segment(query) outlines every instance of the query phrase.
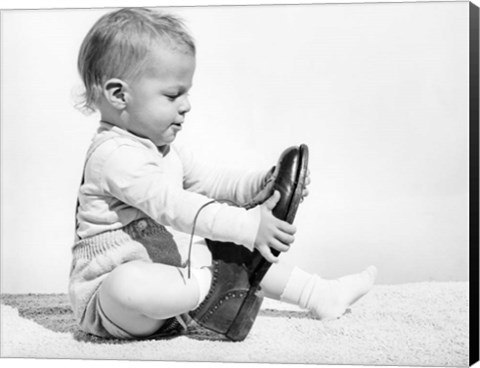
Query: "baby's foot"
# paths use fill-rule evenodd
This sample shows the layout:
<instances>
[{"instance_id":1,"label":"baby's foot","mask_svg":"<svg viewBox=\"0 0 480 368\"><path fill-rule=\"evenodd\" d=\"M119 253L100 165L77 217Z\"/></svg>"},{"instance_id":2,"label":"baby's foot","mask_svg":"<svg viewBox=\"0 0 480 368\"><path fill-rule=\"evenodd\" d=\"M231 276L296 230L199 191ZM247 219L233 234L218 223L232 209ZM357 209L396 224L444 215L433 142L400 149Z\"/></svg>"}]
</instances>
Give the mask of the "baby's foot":
<instances>
[{"instance_id":1,"label":"baby's foot","mask_svg":"<svg viewBox=\"0 0 480 368\"><path fill-rule=\"evenodd\" d=\"M373 286L377 273L376 267L370 266L361 273L345 276L335 280L325 280L315 275L315 281L307 303L307 307L314 312L319 319L325 320L329 320L338 318L344 314L347 308L367 293Z\"/></svg>"}]
</instances>

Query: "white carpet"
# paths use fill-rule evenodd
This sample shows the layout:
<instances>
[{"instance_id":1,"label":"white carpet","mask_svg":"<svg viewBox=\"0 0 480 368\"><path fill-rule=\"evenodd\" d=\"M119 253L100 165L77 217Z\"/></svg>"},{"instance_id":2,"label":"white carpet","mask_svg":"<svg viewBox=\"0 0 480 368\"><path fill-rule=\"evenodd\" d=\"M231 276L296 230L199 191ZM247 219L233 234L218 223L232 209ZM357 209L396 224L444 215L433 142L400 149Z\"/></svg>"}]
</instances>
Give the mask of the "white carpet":
<instances>
[{"instance_id":1,"label":"white carpet","mask_svg":"<svg viewBox=\"0 0 480 368\"><path fill-rule=\"evenodd\" d=\"M259 362L336 364L432 366L468 366L469 329L468 320L468 283L421 283L398 285L378 285L339 320L324 322L316 320L307 312L287 304L266 300L251 332L245 341L236 343L203 339L199 336L182 336L168 340L125 342L113 344L77 341L71 333L54 332L30 320L19 317L17 310L5 305L1 305L1 357L75 358L188 361Z\"/></svg>"}]
</instances>

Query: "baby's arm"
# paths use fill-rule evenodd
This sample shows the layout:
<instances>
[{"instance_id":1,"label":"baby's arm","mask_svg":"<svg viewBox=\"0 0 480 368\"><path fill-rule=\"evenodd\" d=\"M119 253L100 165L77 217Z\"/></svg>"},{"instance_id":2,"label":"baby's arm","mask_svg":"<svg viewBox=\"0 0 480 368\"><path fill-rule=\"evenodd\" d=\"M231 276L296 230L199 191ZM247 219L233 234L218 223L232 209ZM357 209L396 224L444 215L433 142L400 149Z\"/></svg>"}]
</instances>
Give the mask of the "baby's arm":
<instances>
[{"instance_id":1,"label":"baby's arm","mask_svg":"<svg viewBox=\"0 0 480 368\"><path fill-rule=\"evenodd\" d=\"M182 162L184 171L184 185L186 189L217 199L229 200L233 201L239 205L244 205L251 202L264 186L267 178L267 171L263 170L242 170L234 168L220 167L197 160L191 151L184 147L175 145L175 148Z\"/></svg>"},{"instance_id":2,"label":"baby's arm","mask_svg":"<svg viewBox=\"0 0 480 368\"><path fill-rule=\"evenodd\" d=\"M137 147L122 145L115 149L108 158L99 173L105 194L117 198L127 205L138 209L159 223L187 233L191 232L196 213L202 206L211 200L209 197L182 189L182 170L181 163L175 164L175 160L159 161L149 152ZM228 241L243 245L249 249L253 249L261 218L261 211L260 206L251 210L229 206L225 204L214 203L205 207L198 217L195 231L198 236L220 241Z\"/></svg>"},{"instance_id":3,"label":"baby's arm","mask_svg":"<svg viewBox=\"0 0 480 368\"><path fill-rule=\"evenodd\" d=\"M273 193L273 185L276 173L274 169L246 173L239 170L221 169L198 162L187 149L177 148L182 161L185 172L184 182L190 190L197 190L215 198L235 200L239 204L261 204L261 219L254 245L257 250L270 262L275 262L279 259L272 254L271 248L283 252L289 249L288 245L294 241L295 227L274 217L272 211L281 196L279 192ZM308 196L308 190L305 186L302 197ZM306 186L311 182L307 173Z\"/></svg>"}]
</instances>

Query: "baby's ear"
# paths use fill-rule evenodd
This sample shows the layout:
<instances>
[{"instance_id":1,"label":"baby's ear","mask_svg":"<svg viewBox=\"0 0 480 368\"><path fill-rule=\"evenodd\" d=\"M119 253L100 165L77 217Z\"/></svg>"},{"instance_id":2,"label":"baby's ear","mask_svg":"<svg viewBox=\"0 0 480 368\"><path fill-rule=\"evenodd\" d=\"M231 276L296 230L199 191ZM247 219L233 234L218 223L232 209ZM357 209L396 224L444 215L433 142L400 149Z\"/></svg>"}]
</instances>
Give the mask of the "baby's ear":
<instances>
[{"instance_id":1,"label":"baby's ear","mask_svg":"<svg viewBox=\"0 0 480 368\"><path fill-rule=\"evenodd\" d=\"M126 105L125 91L127 86L125 82L117 78L113 78L105 82L103 90L104 95L107 100L114 108L119 109L124 109Z\"/></svg>"}]
</instances>

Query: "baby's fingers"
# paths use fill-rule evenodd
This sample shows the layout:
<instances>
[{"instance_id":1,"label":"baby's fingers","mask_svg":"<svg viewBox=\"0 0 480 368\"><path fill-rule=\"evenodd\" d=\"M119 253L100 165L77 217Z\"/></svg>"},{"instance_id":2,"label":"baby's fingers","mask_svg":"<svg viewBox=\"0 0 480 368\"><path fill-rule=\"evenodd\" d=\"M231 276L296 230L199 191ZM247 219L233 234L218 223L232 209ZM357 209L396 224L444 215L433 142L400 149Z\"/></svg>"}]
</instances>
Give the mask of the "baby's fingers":
<instances>
[{"instance_id":1,"label":"baby's fingers","mask_svg":"<svg viewBox=\"0 0 480 368\"><path fill-rule=\"evenodd\" d=\"M307 171L305 182L305 186L308 186L311 182L310 175L310 171L308 168Z\"/></svg>"},{"instance_id":2,"label":"baby's fingers","mask_svg":"<svg viewBox=\"0 0 480 368\"><path fill-rule=\"evenodd\" d=\"M275 239L286 245L288 245L294 242L295 238L293 235L287 233L281 232L277 232L279 233L275 234Z\"/></svg>"},{"instance_id":3,"label":"baby's fingers","mask_svg":"<svg viewBox=\"0 0 480 368\"><path fill-rule=\"evenodd\" d=\"M302 192L301 202L302 200L303 202L303 199L309 195L309 190L305 187Z\"/></svg>"},{"instance_id":4,"label":"baby's fingers","mask_svg":"<svg viewBox=\"0 0 480 368\"><path fill-rule=\"evenodd\" d=\"M301 201L303 201L303 199L309 195L308 184L309 186L311 182L310 175L310 170L307 170L307 172L304 185L303 187Z\"/></svg>"},{"instance_id":5,"label":"baby's fingers","mask_svg":"<svg viewBox=\"0 0 480 368\"><path fill-rule=\"evenodd\" d=\"M263 205L270 211L273 210L280 199L281 195L279 191L277 189L270 197L270 198L265 201Z\"/></svg>"},{"instance_id":6,"label":"baby's fingers","mask_svg":"<svg viewBox=\"0 0 480 368\"><path fill-rule=\"evenodd\" d=\"M270 247L280 252L285 252L289 250L290 248L288 245L288 244L282 242L276 239L274 239L269 243Z\"/></svg>"},{"instance_id":7,"label":"baby's fingers","mask_svg":"<svg viewBox=\"0 0 480 368\"><path fill-rule=\"evenodd\" d=\"M277 263L278 261L278 257L275 257L272 253L270 247L265 244L258 246L257 248L260 253L265 259L271 263Z\"/></svg>"},{"instance_id":8,"label":"baby's fingers","mask_svg":"<svg viewBox=\"0 0 480 368\"><path fill-rule=\"evenodd\" d=\"M294 235L296 232L297 231L296 226L285 221L279 220L277 224L276 225L278 229L282 232L290 235Z\"/></svg>"}]
</instances>

